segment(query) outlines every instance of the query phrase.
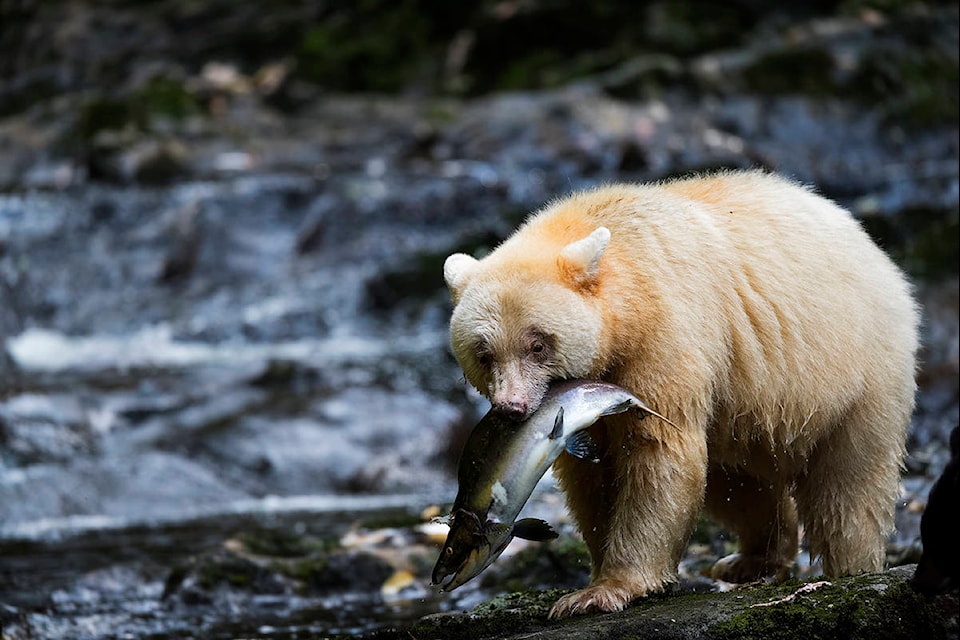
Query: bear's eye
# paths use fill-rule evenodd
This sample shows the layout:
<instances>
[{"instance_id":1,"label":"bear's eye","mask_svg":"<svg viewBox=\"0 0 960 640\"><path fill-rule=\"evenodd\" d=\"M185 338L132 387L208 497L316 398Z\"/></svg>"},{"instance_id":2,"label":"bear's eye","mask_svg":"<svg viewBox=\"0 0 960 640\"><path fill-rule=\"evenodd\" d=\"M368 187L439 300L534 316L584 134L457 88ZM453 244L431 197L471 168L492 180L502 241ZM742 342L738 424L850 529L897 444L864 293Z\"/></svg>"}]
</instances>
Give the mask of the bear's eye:
<instances>
[{"instance_id":1,"label":"bear's eye","mask_svg":"<svg viewBox=\"0 0 960 640\"><path fill-rule=\"evenodd\" d=\"M555 352L555 338L551 335L543 332L535 328L531 328L525 336L523 346L527 355L538 362L543 362L550 358L551 354Z\"/></svg>"},{"instance_id":2,"label":"bear's eye","mask_svg":"<svg viewBox=\"0 0 960 640\"><path fill-rule=\"evenodd\" d=\"M479 364L483 366L489 366L493 361L493 354L486 344L479 344L475 349L475 355Z\"/></svg>"}]
</instances>

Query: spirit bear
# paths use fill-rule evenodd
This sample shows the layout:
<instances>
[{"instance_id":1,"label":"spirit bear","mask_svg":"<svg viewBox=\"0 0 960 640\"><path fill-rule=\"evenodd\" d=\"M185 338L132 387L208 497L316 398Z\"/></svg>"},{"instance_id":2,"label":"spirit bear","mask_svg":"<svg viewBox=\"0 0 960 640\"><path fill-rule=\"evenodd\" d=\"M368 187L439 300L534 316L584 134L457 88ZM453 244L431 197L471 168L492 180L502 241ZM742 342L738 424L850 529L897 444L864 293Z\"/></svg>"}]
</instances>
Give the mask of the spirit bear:
<instances>
[{"instance_id":1,"label":"spirit bear","mask_svg":"<svg viewBox=\"0 0 960 640\"><path fill-rule=\"evenodd\" d=\"M513 235L482 260L456 253L445 260L444 276L455 305L450 326L452 348L468 380L503 414L522 420L537 409L551 380L581 377L609 381L630 390L678 426L631 413L605 418L591 429L602 459L595 464L562 454L553 470L592 558L591 584L558 600L550 613L554 618L591 611L613 611L676 580L678 563L702 509L736 534L740 551L716 562L712 575L734 583L786 572L796 559L800 520L812 554L821 558L825 575L835 576L882 569L886 535L891 531L906 433L914 403L918 315L907 279L846 211L798 184L763 172L729 172L657 184L606 186L574 194L531 216Z\"/></svg>"}]
</instances>

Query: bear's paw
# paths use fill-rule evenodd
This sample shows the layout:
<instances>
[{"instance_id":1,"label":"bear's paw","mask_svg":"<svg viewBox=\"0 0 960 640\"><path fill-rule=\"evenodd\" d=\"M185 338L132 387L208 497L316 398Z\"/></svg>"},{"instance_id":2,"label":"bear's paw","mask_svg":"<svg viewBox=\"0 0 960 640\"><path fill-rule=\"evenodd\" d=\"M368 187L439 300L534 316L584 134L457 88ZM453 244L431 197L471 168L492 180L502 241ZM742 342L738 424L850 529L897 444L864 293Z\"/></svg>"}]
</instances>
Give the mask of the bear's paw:
<instances>
[{"instance_id":1,"label":"bear's paw","mask_svg":"<svg viewBox=\"0 0 960 640\"><path fill-rule=\"evenodd\" d=\"M558 619L593 612L611 612L623 610L632 600L644 594L638 592L619 580L604 579L592 584L585 588L563 596L554 604L549 614L549 619Z\"/></svg>"},{"instance_id":2,"label":"bear's paw","mask_svg":"<svg viewBox=\"0 0 960 640\"><path fill-rule=\"evenodd\" d=\"M752 582L768 577L772 577L779 582L788 578L790 567L778 561L770 559L764 556L733 553L718 560L711 568L704 572L708 577L726 582L738 584Z\"/></svg>"}]
</instances>

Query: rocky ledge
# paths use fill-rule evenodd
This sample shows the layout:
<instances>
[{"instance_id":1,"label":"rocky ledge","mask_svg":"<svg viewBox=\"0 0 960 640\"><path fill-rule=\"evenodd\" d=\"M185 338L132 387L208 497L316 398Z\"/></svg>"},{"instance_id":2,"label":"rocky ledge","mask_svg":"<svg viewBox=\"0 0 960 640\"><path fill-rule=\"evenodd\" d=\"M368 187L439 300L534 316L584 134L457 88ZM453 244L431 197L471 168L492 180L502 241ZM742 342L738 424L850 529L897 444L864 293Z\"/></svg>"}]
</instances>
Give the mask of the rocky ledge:
<instances>
[{"instance_id":1,"label":"rocky ledge","mask_svg":"<svg viewBox=\"0 0 960 640\"><path fill-rule=\"evenodd\" d=\"M749 586L721 593L699 593L681 592L654 596L637 602L623 612L583 616L559 621L548 620L549 607L564 591L557 590L510 594L491 601L467 613L434 614L423 618L411 627L383 630L363 637L367 640L426 640L461 637L475 640L536 638L540 640L562 640L578 638L605 638L609 640L643 638L688 640L697 639L761 639L870 638L874 640L908 638L945 639L958 637L958 594L954 592L928 599L913 592L909 583L916 565L897 567L881 573L831 580L816 578L802 582L793 581L774 586Z\"/></svg>"}]
</instances>

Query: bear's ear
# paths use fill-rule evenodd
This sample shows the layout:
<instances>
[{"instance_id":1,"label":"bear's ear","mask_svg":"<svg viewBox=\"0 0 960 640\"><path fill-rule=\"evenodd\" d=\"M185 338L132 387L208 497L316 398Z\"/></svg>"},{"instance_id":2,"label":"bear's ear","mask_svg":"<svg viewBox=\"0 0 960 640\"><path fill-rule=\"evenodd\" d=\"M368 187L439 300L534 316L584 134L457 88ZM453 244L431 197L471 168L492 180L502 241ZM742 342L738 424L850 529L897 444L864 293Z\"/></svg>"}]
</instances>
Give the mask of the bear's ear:
<instances>
[{"instance_id":1,"label":"bear's ear","mask_svg":"<svg viewBox=\"0 0 960 640\"><path fill-rule=\"evenodd\" d=\"M578 286L587 287L591 286L595 283L599 269L599 262L610 240L611 235L607 227L599 227L588 236L565 246L561 251L558 260L561 271L569 276Z\"/></svg>"},{"instance_id":2,"label":"bear's ear","mask_svg":"<svg viewBox=\"0 0 960 640\"><path fill-rule=\"evenodd\" d=\"M463 291L479 263L477 259L462 253L456 253L447 257L444 264L444 278L454 303L457 304Z\"/></svg>"}]
</instances>

